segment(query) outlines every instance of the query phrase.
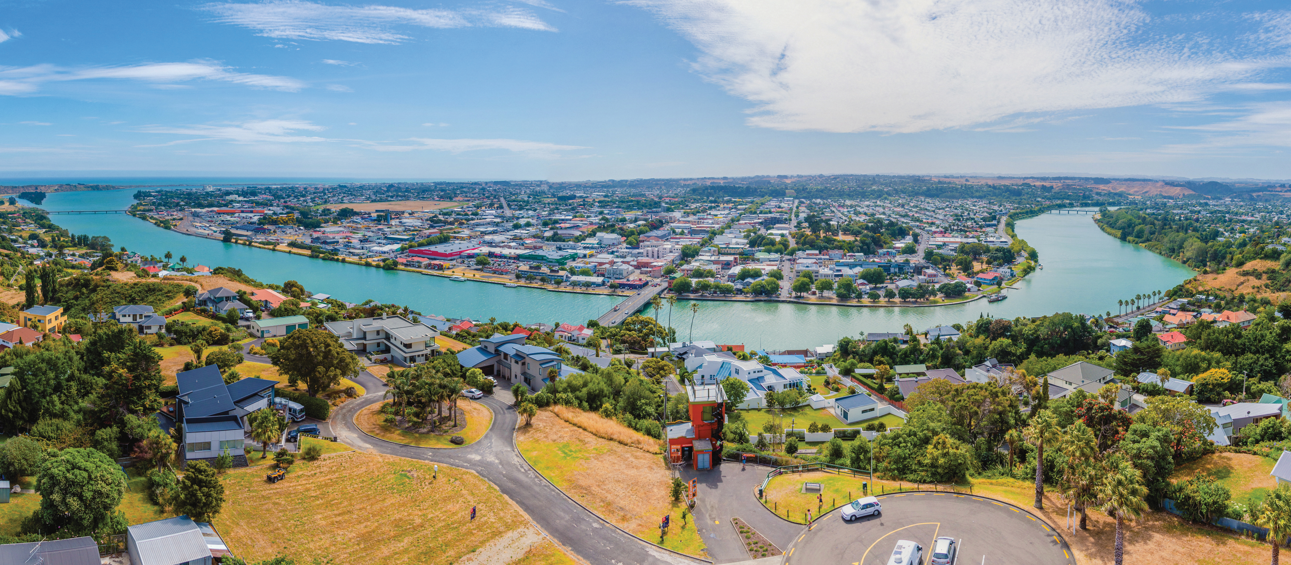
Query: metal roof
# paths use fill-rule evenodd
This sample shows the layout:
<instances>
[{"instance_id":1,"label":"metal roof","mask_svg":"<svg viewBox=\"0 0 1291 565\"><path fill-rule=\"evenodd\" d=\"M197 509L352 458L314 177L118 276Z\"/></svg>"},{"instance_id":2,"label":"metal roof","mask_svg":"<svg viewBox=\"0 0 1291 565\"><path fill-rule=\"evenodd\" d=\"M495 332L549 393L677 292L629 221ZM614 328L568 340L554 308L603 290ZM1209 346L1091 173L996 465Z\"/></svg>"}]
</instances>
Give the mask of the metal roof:
<instances>
[{"instance_id":1,"label":"metal roof","mask_svg":"<svg viewBox=\"0 0 1291 565\"><path fill-rule=\"evenodd\" d=\"M208 365L197 369L178 373L177 380L180 398L185 401L184 412L185 419L226 413L236 407L216 365Z\"/></svg>"},{"instance_id":2,"label":"metal roof","mask_svg":"<svg viewBox=\"0 0 1291 565\"><path fill-rule=\"evenodd\" d=\"M271 389L278 384L277 381L255 378L245 378L228 385L227 386L227 391L230 397L235 403L260 393L266 390Z\"/></svg>"},{"instance_id":3,"label":"metal roof","mask_svg":"<svg viewBox=\"0 0 1291 565\"><path fill-rule=\"evenodd\" d=\"M849 410L856 408L878 404L875 400L863 393L852 394L835 400L835 405L841 408Z\"/></svg>"},{"instance_id":4,"label":"metal roof","mask_svg":"<svg viewBox=\"0 0 1291 565\"><path fill-rule=\"evenodd\" d=\"M237 416L229 415L227 416L216 416L200 418L186 418L185 433L243 430L241 423Z\"/></svg>"},{"instance_id":5,"label":"metal roof","mask_svg":"<svg viewBox=\"0 0 1291 565\"><path fill-rule=\"evenodd\" d=\"M175 565L212 557L201 531L194 521L185 516L171 518L128 527L128 544L134 548L140 562L132 565Z\"/></svg>"},{"instance_id":6,"label":"metal roof","mask_svg":"<svg viewBox=\"0 0 1291 565\"><path fill-rule=\"evenodd\" d=\"M28 309L24 310L24 313L41 316L47 316L61 310L61 306L45 305L43 306L34 306Z\"/></svg>"},{"instance_id":7,"label":"metal roof","mask_svg":"<svg viewBox=\"0 0 1291 565\"><path fill-rule=\"evenodd\" d=\"M297 315L293 316L287 316L257 320L253 323L260 327L271 327L287 325L309 324L309 320L304 316Z\"/></svg>"},{"instance_id":8,"label":"metal roof","mask_svg":"<svg viewBox=\"0 0 1291 565\"><path fill-rule=\"evenodd\" d=\"M0 545L0 565L100 565L98 547L92 538L86 537L71 538L71 539Z\"/></svg>"}]
</instances>

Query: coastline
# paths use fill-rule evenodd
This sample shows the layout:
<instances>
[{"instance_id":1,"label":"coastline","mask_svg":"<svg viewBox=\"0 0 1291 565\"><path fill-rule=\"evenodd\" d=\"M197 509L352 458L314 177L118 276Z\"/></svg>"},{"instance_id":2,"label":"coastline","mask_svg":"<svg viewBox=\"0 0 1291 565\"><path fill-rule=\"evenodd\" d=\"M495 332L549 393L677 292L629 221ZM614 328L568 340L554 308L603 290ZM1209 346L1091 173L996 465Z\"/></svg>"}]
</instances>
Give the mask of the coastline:
<instances>
[{"instance_id":1,"label":"coastline","mask_svg":"<svg viewBox=\"0 0 1291 565\"><path fill-rule=\"evenodd\" d=\"M982 293L968 299L935 303L890 303L882 304L855 302L840 302L836 299L829 301L798 298L717 296L684 294L675 295L681 300L744 303L769 302L815 306L882 309L887 308L932 308L961 305L983 300L1006 289L1018 290L1012 285L1026 277L1017 277L998 290ZM447 271L434 271L400 266L393 270L451 279L455 276L463 276L463 281L501 285L513 284L520 287L551 292L621 298L625 300L636 293L631 291L600 290L561 288L506 279L481 278L470 272L457 273L455 269ZM234 244L275 252L283 252L320 260L329 260L312 256L310 251L281 245L270 247L251 242ZM183 235L223 242L223 238L189 232L173 225L169 230ZM342 263L385 270L381 265L373 265L363 260L340 257ZM127 213L136 219L146 222L165 230L155 222L141 218L132 213Z\"/></svg>"}]
</instances>

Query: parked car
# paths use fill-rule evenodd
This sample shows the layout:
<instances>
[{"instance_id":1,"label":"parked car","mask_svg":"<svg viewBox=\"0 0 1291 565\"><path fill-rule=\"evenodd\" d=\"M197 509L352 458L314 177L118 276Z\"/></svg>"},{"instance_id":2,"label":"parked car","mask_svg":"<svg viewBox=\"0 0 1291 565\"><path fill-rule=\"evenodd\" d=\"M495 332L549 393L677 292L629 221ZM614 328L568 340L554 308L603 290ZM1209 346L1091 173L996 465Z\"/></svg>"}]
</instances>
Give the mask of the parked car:
<instances>
[{"instance_id":1,"label":"parked car","mask_svg":"<svg viewBox=\"0 0 1291 565\"><path fill-rule=\"evenodd\" d=\"M947 537L939 537L934 542L933 548L931 550L931 556L929 561L929 565L952 565L955 561L957 550L957 546L953 538Z\"/></svg>"},{"instance_id":2,"label":"parked car","mask_svg":"<svg viewBox=\"0 0 1291 565\"><path fill-rule=\"evenodd\" d=\"M483 392L477 389L472 388L465 390L462 394L466 397L472 399L479 399L483 398L484 394Z\"/></svg>"},{"instance_id":3,"label":"parked car","mask_svg":"<svg viewBox=\"0 0 1291 565\"><path fill-rule=\"evenodd\" d=\"M307 424L291 430L287 434L287 442L299 442L299 436L303 434L311 434L315 436L320 435L320 428L315 424Z\"/></svg>"},{"instance_id":4,"label":"parked car","mask_svg":"<svg viewBox=\"0 0 1291 565\"><path fill-rule=\"evenodd\" d=\"M880 503L876 497L865 497L852 502L851 504L844 506L841 514L843 521L851 521L863 517L873 515L881 515L882 508Z\"/></svg>"},{"instance_id":5,"label":"parked car","mask_svg":"<svg viewBox=\"0 0 1291 565\"><path fill-rule=\"evenodd\" d=\"M906 540L901 540L896 543L893 553L888 562L888 565L922 565L923 562L922 555L923 548L915 542Z\"/></svg>"}]
</instances>

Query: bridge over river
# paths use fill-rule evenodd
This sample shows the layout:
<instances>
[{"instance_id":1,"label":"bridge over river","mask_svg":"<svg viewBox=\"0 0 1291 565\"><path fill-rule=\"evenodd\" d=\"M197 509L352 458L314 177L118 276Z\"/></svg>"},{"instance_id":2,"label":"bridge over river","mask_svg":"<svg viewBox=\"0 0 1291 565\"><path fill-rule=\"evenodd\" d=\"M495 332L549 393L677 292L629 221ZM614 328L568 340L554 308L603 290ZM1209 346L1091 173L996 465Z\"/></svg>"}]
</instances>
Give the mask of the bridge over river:
<instances>
[{"instance_id":1,"label":"bridge over river","mask_svg":"<svg viewBox=\"0 0 1291 565\"><path fill-rule=\"evenodd\" d=\"M643 309L653 298L666 290L668 285L661 283L656 283L645 287L632 295L598 318L597 322L603 326L615 326L620 324L628 318Z\"/></svg>"}]
</instances>

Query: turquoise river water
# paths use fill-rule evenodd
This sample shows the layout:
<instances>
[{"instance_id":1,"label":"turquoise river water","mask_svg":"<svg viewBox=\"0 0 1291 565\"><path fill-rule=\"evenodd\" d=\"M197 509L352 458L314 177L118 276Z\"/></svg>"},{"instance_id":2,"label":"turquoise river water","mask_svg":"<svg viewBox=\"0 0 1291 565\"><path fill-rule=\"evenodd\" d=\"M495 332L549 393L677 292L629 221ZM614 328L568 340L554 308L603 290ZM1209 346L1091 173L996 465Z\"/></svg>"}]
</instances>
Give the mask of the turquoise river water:
<instances>
[{"instance_id":1,"label":"turquoise river water","mask_svg":"<svg viewBox=\"0 0 1291 565\"><path fill-rule=\"evenodd\" d=\"M1086 214L1048 214L1018 222L1015 231L1037 249L1044 267L1008 291L1008 300L991 304L984 301L929 308L860 308L792 304L702 301L693 321L693 338L760 348L783 349L813 347L865 332L900 331L907 324L920 331L936 325L970 321L983 315L997 317L1038 316L1059 312L1102 313L1117 310L1116 300L1155 290L1167 290L1194 275L1188 267L1104 234ZM444 278L324 261L178 234L124 214L100 215L52 215L54 222L76 234L108 235L114 244L136 252L161 256L168 251L202 265L236 267L260 281L279 283L294 278L312 292L322 292L353 303L372 298L384 303L405 304L426 314L483 319L493 317L525 323L584 322L609 310L620 298L544 291L472 282L454 282ZM125 209L132 203L133 189L110 191L53 193L41 205L49 211ZM671 317L681 339L689 339L692 321L689 301L679 301ZM666 306L659 319L666 322L668 314Z\"/></svg>"}]
</instances>

